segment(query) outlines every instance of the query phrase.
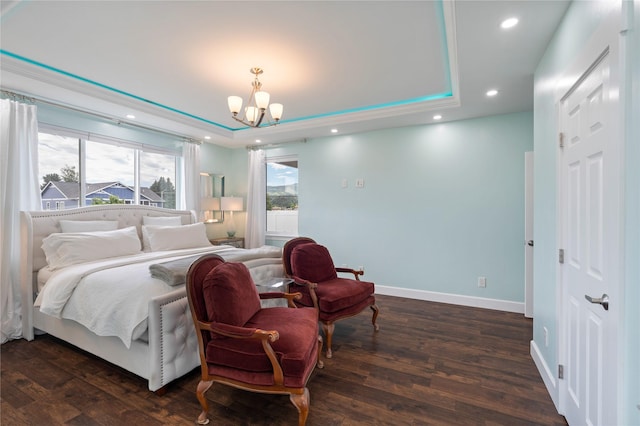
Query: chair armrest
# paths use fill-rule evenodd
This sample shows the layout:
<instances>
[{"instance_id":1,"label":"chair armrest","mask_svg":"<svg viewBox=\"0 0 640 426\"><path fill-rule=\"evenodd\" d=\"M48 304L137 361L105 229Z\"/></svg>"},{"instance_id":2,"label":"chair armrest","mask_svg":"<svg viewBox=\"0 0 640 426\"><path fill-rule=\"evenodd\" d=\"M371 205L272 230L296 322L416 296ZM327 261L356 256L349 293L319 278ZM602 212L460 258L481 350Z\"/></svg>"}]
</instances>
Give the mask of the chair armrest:
<instances>
[{"instance_id":1,"label":"chair armrest","mask_svg":"<svg viewBox=\"0 0 640 426\"><path fill-rule=\"evenodd\" d=\"M293 308L298 308L293 302L293 300L299 300L302 298L302 294L298 292L294 293L272 292L265 293L259 293L260 299L274 299L283 298L287 300L288 307Z\"/></svg>"},{"instance_id":2,"label":"chair armrest","mask_svg":"<svg viewBox=\"0 0 640 426\"><path fill-rule=\"evenodd\" d=\"M275 330L264 330L253 328L240 327L217 322L199 322L200 329L207 330L227 337L236 338L251 338L261 340L267 339L272 342L273 342L279 339L279 333Z\"/></svg>"},{"instance_id":3,"label":"chair armrest","mask_svg":"<svg viewBox=\"0 0 640 426\"><path fill-rule=\"evenodd\" d=\"M295 276L290 277L293 279L295 284L299 285L306 286L311 290L317 288L317 283L312 282L301 278L296 276Z\"/></svg>"},{"instance_id":4,"label":"chair armrest","mask_svg":"<svg viewBox=\"0 0 640 426\"><path fill-rule=\"evenodd\" d=\"M355 280L359 280L359 276L364 274L364 271L360 270L355 270L351 268L337 267L334 269L339 273L350 273L354 275Z\"/></svg>"},{"instance_id":5,"label":"chair armrest","mask_svg":"<svg viewBox=\"0 0 640 426\"><path fill-rule=\"evenodd\" d=\"M265 292L263 293L259 293L259 297L261 300L272 299L284 298L285 293L283 292Z\"/></svg>"},{"instance_id":6,"label":"chair armrest","mask_svg":"<svg viewBox=\"0 0 640 426\"><path fill-rule=\"evenodd\" d=\"M315 309L319 311L319 305L318 298L316 294L315 289L317 288L318 284L301 278L296 276L291 276L295 284L307 287Z\"/></svg>"}]
</instances>

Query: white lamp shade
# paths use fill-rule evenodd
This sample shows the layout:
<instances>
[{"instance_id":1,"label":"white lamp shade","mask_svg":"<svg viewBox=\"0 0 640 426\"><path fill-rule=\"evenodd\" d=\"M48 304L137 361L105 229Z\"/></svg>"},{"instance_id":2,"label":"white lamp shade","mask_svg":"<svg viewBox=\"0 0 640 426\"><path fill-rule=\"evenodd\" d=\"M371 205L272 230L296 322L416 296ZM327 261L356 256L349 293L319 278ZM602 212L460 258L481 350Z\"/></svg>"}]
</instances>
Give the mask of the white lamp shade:
<instances>
[{"instance_id":1,"label":"white lamp shade","mask_svg":"<svg viewBox=\"0 0 640 426\"><path fill-rule=\"evenodd\" d=\"M252 123L257 121L259 111L257 107L250 106L246 108L246 118L248 121Z\"/></svg>"},{"instance_id":2,"label":"white lamp shade","mask_svg":"<svg viewBox=\"0 0 640 426\"><path fill-rule=\"evenodd\" d=\"M230 110L233 114L237 114L241 109L243 101L241 97L237 96L229 96L228 99L228 106Z\"/></svg>"},{"instance_id":3,"label":"white lamp shade","mask_svg":"<svg viewBox=\"0 0 640 426\"><path fill-rule=\"evenodd\" d=\"M270 113L272 118L277 121L281 119L283 112L283 104L277 103L272 103L269 108L270 108Z\"/></svg>"},{"instance_id":4,"label":"white lamp shade","mask_svg":"<svg viewBox=\"0 0 640 426\"><path fill-rule=\"evenodd\" d=\"M221 197L221 210L226 211L243 211L243 199L240 197Z\"/></svg>"},{"instance_id":5,"label":"white lamp shade","mask_svg":"<svg viewBox=\"0 0 640 426\"><path fill-rule=\"evenodd\" d=\"M268 107L269 103L270 96L268 92L260 91L256 91L254 97L255 95L256 106L260 109L265 109Z\"/></svg>"},{"instance_id":6,"label":"white lamp shade","mask_svg":"<svg viewBox=\"0 0 640 426\"><path fill-rule=\"evenodd\" d=\"M221 210L220 205L221 205L220 200L219 198L211 197L203 197L201 200L201 209L204 211L219 211Z\"/></svg>"}]
</instances>

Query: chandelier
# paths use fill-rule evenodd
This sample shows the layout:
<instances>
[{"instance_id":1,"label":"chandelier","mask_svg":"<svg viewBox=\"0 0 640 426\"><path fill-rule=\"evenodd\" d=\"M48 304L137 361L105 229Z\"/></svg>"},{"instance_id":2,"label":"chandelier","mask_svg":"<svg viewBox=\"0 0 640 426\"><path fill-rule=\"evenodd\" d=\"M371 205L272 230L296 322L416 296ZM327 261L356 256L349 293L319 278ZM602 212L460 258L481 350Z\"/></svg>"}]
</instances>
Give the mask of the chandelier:
<instances>
[{"instance_id":1,"label":"chandelier","mask_svg":"<svg viewBox=\"0 0 640 426\"><path fill-rule=\"evenodd\" d=\"M234 119L248 126L256 128L272 126L278 124L283 112L283 105L279 103L275 103L269 104L270 97L269 93L261 90L262 84L259 80L258 76L263 73L262 69L258 67L250 68L250 72L256 76L252 84L252 88L247 105L243 111L243 115L238 115L242 109L243 99L238 96L228 96L228 105ZM267 123L263 124L267 107L269 107L270 114L273 122L267 118Z\"/></svg>"}]
</instances>

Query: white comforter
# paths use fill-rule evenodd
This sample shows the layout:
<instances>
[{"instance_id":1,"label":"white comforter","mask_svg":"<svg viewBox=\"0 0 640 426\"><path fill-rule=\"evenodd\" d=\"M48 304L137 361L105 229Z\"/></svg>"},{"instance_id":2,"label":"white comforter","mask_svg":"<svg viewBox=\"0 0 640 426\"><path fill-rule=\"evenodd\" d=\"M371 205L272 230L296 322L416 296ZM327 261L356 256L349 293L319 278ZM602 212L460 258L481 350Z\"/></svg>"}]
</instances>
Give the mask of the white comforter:
<instances>
[{"instance_id":1,"label":"white comforter","mask_svg":"<svg viewBox=\"0 0 640 426\"><path fill-rule=\"evenodd\" d=\"M251 261L256 259L267 258L276 263L280 260L280 248L266 246L258 249L238 249L228 246L213 246L204 248L144 253L138 255L115 258L75 265L52 272L34 303L43 313L57 317L73 320L81 324L99 336L117 336L129 348L132 341L143 335L147 328L148 303L151 298L177 289L150 275L149 266L154 263L163 262L200 254L215 253L230 261Z\"/></svg>"}]
</instances>

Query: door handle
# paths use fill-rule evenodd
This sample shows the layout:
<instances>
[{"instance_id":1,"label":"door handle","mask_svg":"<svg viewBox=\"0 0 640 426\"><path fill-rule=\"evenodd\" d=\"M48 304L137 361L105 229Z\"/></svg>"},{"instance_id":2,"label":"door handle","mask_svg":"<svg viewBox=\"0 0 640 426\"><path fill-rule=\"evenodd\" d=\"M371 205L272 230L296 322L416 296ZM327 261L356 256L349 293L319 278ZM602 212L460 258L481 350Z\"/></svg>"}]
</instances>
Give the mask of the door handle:
<instances>
[{"instance_id":1,"label":"door handle","mask_svg":"<svg viewBox=\"0 0 640 426\"><path fill-rule=\"evenodd\" d=\"M527 243L527 245L533 247L534 245L534 241L532 240L528 240Z\"/></svg>"},{"instance_id":2,"label":"door handle","mask_svg":"<svg viewBox=\"0 0 640 426\"><path fill-rule=\"evenodd\" d=\"M602 297L598 298L593 298L589 295L585 295L585 299L591 303L594 304L598 304L602 305L603 308L608 311L609 307L609 298L607 294L603 294Z\"/></svg>"}]
</instances>

